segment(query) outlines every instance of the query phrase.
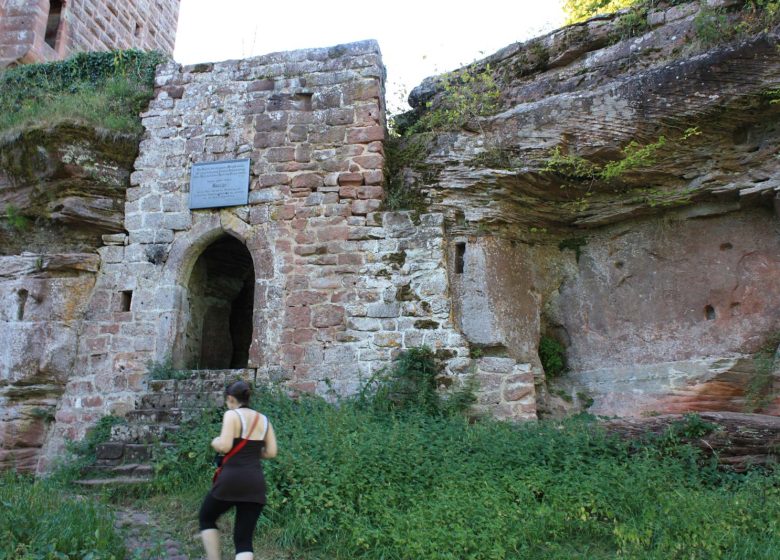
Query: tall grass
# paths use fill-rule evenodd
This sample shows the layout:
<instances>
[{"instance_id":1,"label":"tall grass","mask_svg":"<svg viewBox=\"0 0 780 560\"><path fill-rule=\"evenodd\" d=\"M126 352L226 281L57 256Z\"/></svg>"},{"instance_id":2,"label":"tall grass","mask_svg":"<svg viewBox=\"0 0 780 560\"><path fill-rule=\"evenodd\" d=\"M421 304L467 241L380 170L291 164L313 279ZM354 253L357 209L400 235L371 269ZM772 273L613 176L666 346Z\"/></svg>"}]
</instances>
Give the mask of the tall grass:
<instances>
[{"instance_id":1,"label":"tall grass","mask_svg":"<svg viewBox=\"0 0 780 560\"><path fill-rule=\"evenodd\" d=\"M597 558L766 560L780 558L780 474L768 472L740 476L721 473L686 446L629 446L607 436L587 419L519 426L490 421L471 424L458 417L407 412L391 415L353 401L334 406L316 398L292 399L272 391L262 393L253 404L268 415L277 429L280 457L266 463L269 502L258 540L323 558L408 559L483 559L526 558L551 559ZM181 433L186 446L160 465L155 503L164 510L167 492L177 511L166 510L192 531L198 502L208 488L210 469L208 442L218 431L219 415L211 415Z\"/></svg>"},{"instance_id":2,"label":"tall grass","mask_svg":"<svg viewBox=\"0 0 780 560\"><path fill-rule=\"evenodd\" d=\"M61 486L45 480L38 480L9 473L0 474L0 550L0 560L117 560L125 558L125 550L121 538L113 526L113 517L109 509L93 500L70 496Z\"/></svg>"}]
</instances>

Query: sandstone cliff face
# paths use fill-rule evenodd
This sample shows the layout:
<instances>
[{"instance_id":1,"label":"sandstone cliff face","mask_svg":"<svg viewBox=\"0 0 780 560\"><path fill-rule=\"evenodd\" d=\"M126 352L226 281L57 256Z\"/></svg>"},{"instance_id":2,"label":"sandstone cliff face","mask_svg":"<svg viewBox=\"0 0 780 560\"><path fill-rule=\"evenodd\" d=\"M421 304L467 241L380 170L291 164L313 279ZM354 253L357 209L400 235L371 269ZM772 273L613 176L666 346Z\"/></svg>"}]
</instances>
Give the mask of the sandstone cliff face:
<instances>
[{"instance_id":1,"label":"sandstone cliff face","mask_svg":"<svg viewBox=\"0 0 780 560\"><path fill-rule=\"evenodd\" d=\"M553 411L590 404L593 413L626 415L689 410L744 410L753 406L776 414L780 409L769 378L756 382L757 376L772 377L755 364L752 354L774 339L780 325L778 290L780 255L775 197L778 186L778 106L771 93L780 85L778 30L740 2L719 2L717 10L693 3L650 10L634 28L626 30L633 12L598 18L501 51L450 76L431 78L413 91L410 99L420 123L452 120L452 95L461 95L462 126L455 130L409 136L402 141L425 155L406 169L405 186L422 189L429 207L446 213L452 259L462 259L451 267L456 318L471 344L535 364L541 406ZM536 349L541 335L557 338L565 347L570 372L559 380L544 380ZM477 103L486 103L493 87L499 93L496 114L479 117ZM702 36L703 22L723 26L718 37ZM747 31L727 37L736 26Z\"/></svg>"},{"instance_id":2,"label":"sandstone cliff face","mask_svg":"<svg viewBox=\"0 0 780 560\"><path fill-rule=\"evenodd\" d=\"M39 451L67 383L73 374L81 326L102 260L94 250L101 244L101 235L122 231L124 194L137 144L135 137L103 135L95 130L64 124L50 129L31 130L0 139L0 212L4 218L0 228L0 412L0 468L35 469Z\"/></svg>"}]
</instances>

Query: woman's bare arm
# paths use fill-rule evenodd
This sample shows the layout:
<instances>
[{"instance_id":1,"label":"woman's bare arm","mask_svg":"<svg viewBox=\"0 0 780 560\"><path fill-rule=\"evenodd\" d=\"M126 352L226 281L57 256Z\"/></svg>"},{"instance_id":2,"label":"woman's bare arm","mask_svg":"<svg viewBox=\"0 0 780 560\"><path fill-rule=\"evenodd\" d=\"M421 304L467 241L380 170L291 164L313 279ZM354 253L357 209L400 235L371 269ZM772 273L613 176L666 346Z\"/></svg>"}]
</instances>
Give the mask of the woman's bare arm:
<instances>
[{"instance_id":1,"label":"woman's bare arm","mask_svg":"<svg viewBox=\"0 0 780 560\"><path fill-rule=\"evenodd\" d=\"M269 421L267 431L265 437L265 445L261 453L261 457L264 459L269 459L274 458L277 454L277 444L275 434L273 427Z\"/></svg>"},{"instance_id":2,"label":"woman's bare arm","mask_svg":"<svg viewBox=\"0 0 780 560\"><path fill-rule=\"evenodd\" d=\"M228 453L232 447L236 431L236 423L239 422L238 418L229 410L224 413L221 432L219 436L216 437L212 440L211 445L218 453Z\"/></svg>"}]
</instances>

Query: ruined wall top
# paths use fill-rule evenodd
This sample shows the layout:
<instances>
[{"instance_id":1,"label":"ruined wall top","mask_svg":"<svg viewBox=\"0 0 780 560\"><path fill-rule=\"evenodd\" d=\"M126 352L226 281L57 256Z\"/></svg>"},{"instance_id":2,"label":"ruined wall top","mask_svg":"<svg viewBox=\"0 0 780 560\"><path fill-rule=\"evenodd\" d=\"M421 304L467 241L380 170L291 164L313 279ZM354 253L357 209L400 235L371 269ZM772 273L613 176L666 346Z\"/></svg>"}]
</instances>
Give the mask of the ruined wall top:
<instances>
[{"instance_id":1,"label":"ruined wall top","mask_svg":"<svg viewBox=\"0 0 780 560\"><path fill-rule=\"evenodd\" d=\"M179 0L131 0L123 2L108 2L101 0L0 0L0 68L21 64L58 60L76 52L134 48L145 50L156 50L169 54L173 52L179 9Z\"/></svg>"}]
</instances>

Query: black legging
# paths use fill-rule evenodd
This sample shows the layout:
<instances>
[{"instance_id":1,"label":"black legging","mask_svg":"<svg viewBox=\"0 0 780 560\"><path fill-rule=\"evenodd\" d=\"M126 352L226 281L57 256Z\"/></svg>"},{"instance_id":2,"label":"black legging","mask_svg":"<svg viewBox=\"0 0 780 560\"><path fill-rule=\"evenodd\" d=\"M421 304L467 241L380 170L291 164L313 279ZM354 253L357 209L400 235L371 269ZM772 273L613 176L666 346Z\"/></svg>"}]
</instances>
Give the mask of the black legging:
<instances>
[{"instance_id":1,"label":"black legging","mask_svg":"<svg viewBox=\"0 0 780 560\"><path fill-rule=\"evenodd\" d=\"M199 517L200 530L217 529L216 520L231 507L236 506L236 512L234 528L234 541L236 554L244 552L253 552L252 539L255 527L264 505L252 502L243 502L227 501L216 499L209 493L205 498L200 508Z\"/></svg>"}]
</instances>

